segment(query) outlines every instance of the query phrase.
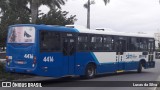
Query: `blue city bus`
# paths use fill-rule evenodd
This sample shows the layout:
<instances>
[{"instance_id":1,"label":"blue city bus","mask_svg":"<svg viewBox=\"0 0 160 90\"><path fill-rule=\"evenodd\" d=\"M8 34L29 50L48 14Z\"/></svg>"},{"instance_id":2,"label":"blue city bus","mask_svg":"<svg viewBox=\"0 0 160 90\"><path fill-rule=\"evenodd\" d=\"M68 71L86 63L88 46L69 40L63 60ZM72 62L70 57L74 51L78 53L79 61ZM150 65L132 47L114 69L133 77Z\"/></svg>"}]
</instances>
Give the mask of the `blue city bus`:
<instances>
[{"instance_id":1,"label":"blue city bus","mask_svg":"<svg viewBox=\"0 0 160 90\"><path fill-rule=\"evenodd\" d=\"M16 25L9 26L8 31L7 43L6 60L6 71L11 72L28 74L32 74L41 76L56 77L56 78L68 76L84 76L87 78L93 78L95 75L107 73L112 73L117 72L115 73L123 72L131 70L135 70L140 73L144 69L154 68L155 66L154 55L155 57L155 42L154 37L147 34L141 33L133 33L117 32L105 29L101 29L91 30L79 26L73 25L60 26L54 25L47 25L25 24L18 24Z\"/></svg>"}]
</instances>

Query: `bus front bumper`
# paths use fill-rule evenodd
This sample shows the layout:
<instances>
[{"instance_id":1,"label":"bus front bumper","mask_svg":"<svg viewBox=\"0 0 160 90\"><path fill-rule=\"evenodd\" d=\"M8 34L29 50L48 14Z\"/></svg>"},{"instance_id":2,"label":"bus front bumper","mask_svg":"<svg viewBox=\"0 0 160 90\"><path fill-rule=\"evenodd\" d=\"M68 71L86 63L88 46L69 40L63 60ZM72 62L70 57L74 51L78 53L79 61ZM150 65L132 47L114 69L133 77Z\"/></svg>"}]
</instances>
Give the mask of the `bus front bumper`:
<instances>
[{"instance_id":1,"label":"bus front bumper","mask_svg":"<svg viewBox=\"0 0 160 90\"><path fill-rule=\"evenodd\" d=\"M6 66L5 68L6 72L19 73L32 74L34 74L34 69L19 68L11 67Z\"/></svg>"}]
</instances>

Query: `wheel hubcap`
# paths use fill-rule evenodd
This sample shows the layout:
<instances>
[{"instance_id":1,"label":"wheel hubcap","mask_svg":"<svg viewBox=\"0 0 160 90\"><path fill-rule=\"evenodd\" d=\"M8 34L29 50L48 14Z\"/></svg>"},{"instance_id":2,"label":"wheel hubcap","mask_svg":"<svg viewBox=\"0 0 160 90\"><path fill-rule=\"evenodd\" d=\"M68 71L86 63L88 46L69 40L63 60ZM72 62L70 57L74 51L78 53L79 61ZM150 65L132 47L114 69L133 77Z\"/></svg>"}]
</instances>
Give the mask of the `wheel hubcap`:
<instances>
[{"instance_id":1,"label":"wheel hubcap","mask_svg":"<svg viewBox=\"0 0 160 90\"><path fill-rule=\"evenodd\" d=\"M94 68L90 67L88 70L88 74L89 76L93 76L94 74Z\"/></svg>"}]
</instances>

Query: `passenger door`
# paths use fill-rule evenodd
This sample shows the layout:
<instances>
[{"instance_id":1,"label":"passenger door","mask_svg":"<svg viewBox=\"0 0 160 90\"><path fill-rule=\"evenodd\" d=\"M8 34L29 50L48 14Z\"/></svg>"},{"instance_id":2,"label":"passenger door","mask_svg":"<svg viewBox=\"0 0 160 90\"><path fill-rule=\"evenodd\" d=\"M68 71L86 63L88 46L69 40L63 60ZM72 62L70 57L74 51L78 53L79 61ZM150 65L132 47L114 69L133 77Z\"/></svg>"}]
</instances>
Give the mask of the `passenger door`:
<instances>
[{"instance_id":1,"label":"passenger door","mask_svg":"<svg viewBox=\"0 0 160 90\"><path fill-rule=\"evenodd\" d=\"M154 40L150 39L152 40L149 40L148 45L149 53L148 58L148 62L150 62L154 60Z\"/></svg>"},{"instance_id":2,"label":"passenger door","mask_svg":"<svg viewBox=\"0 0 160 90\"><path fill-rule=\"evenodd\" d=\"M126 40L117 40L116 45L116 57L117 67L117 71L122 70L126 69L125 68L125 66L123 60L124 60L123 55L126 50Z\"/></svg>"},{"instance_id":3,"label":"passenger door","mask_svg":"<svg viewBox=\"0 0 160 90\"><path fill-rule=\"evenodd\" d=\"M63 40L63 54L65 62L64 60L65 63L64 64L65 71L67 75L71 75L75 73L74 72L75 66L74 68L75 64L75 49L76 51L75 45L75 41L74 37L64 37Z\"/></svg>"}]
</instances>

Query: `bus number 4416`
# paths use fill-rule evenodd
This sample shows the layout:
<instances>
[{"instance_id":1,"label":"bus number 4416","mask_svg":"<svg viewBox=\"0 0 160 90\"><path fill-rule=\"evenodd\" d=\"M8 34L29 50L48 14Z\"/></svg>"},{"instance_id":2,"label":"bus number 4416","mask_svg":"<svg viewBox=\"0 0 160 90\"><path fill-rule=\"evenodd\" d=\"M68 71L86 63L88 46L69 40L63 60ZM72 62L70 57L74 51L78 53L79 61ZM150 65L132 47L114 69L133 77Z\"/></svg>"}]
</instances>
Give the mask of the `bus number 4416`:
<instances>
[{"instance_id":1,"label":"bus number 4416","mask_svg":"<svg viewBox=\"0 0 160 90\"><path fill-rule=\"evenodd\" d=\"M24 57L25 58L29 59L33 59L33 54L25 54Z\"/></svg>"},{"instance_id":2,"label":"bus number 4416","mask_svg":"<svg viewBox=\"0 0 160 90\"><path fill-rule=\"evenodd\" d=\"M51 56L47 56L49 57L44 57L43 61L46 62L54 62L54 58Z\"/></svg>"}]
</instances>

